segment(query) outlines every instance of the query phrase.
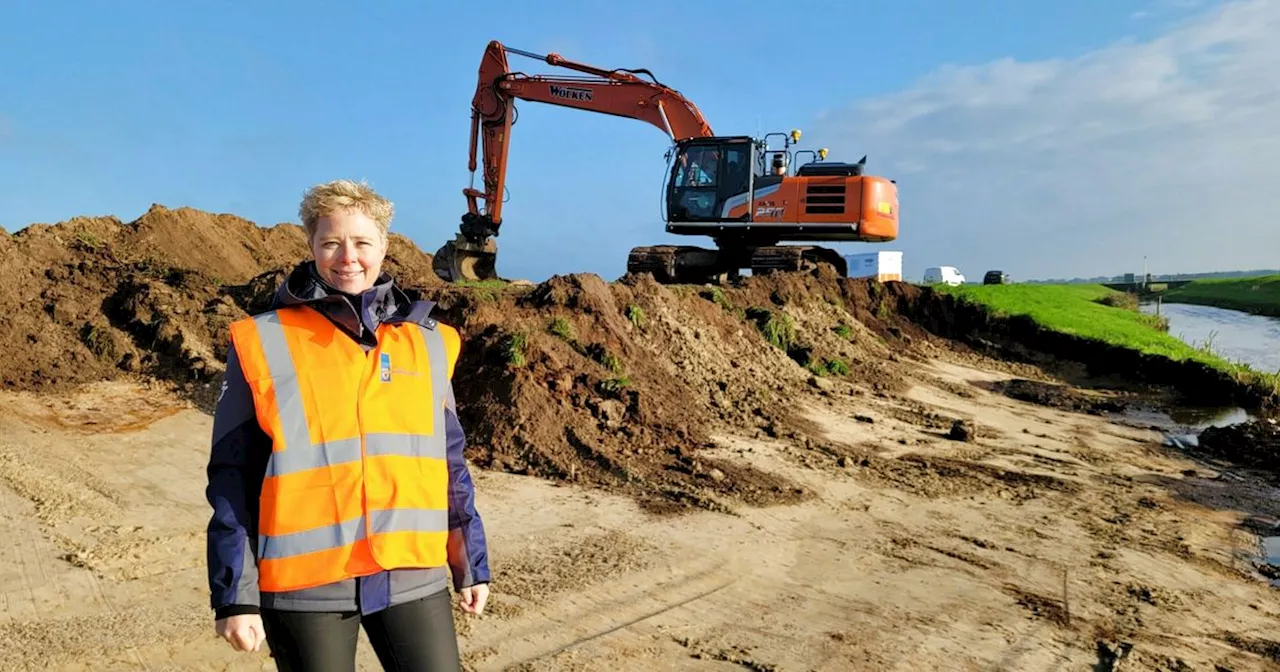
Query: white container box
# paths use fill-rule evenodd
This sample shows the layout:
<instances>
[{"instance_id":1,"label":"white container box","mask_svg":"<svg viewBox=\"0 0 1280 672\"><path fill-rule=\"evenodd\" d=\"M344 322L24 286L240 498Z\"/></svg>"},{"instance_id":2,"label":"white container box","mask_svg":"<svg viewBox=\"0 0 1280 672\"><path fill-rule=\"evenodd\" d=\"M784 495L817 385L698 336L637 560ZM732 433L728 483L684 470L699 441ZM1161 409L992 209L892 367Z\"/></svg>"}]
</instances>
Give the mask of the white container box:
<instances>
[{"instance_id":1,"label":"white container box","mask_svg":"<svg viewBox=\"0 0 1280 672\"><path fill-rule=\"evenodd\" d=\"M847 255L843 256L847 264L847 276L854 278L871 277L881 282L902 280L902 271L903 251L878 251L869 253Z\"/></svg>"}]
</instances>

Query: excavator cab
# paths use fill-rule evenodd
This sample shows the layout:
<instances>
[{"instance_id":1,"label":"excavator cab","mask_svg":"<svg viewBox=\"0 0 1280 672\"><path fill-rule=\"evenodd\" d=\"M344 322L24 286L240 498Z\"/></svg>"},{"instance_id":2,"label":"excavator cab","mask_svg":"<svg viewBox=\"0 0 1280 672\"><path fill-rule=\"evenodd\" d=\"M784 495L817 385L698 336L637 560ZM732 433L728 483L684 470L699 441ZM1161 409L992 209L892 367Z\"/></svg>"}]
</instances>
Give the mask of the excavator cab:
<instances>
[{"instance_id":1,"label":"excavator cab","mask_svg":"<svg viewBox=\"0 0 1280 672\"><path fill-rule=\"evenodd\" d=\"M808 270L827 265L843 277L848 267L840 253L824 246L784 244L795 242L885 242L897 238L897 193L894 181L865 173L866 157L856 163L826 162L826 149L794 151L791 146L800 140L799 130L788 133L769 133L759 140L748 136L704 136L678 139L669 154L670 166L666 186L666 231L671 234L707 236L715 240L715 251L692 246L666 245L633 248L628 258L628 273L651 273L662 282L707 282L736 275L744 268L753 273ZM785 137L782 147L770 146L769 139L776 135ZM796 159L803 154L813 154L813 160L802 164Z\"/></svg>"},{"instance_id":2,"label":"excavator cab","mask_svg":"<svg viewBox=\"0 0 1280 672\"><path fill-rule=\"evenodd\" d=\"M697 222L746 221L746 216L740 215L730 218L727 213L735 203L744 205L754 177L757 154L754 139L747 137L693 138L677 144L673 151L666 198L666 218L668 222Z\"/></svg>"},{"instance_id":3,"label":"excavator cab","mask_svg":"<svg viewBox=\"0 0 1280 672\"><path fill-rule=\"evenodd\" d=\"M767 239L773 236L779 223L798 223L786 206L791 194L782 188L789 175L793 156L790 147L799 140L800 131L794 130L789 133L771 133L760 139L744 136L695 137L678 141L673 148L674 159L667 185L667 230L672 233L716 236L717 224L732 225L736 230L756 231L747 238ZM770 148L769 137L783 135L785 144L782 148ZM826 157L824 150L803 150L795 154L812 153L819 162ZM753 223L758 221L768 228L757 227Z\"/></svg>"},{"instance_id":4,"label":"excavator cab","mask_svg":"<svg viewBox=\"0 0 1280 672\"><path fill-rule=\"evenodd\" d=\"M743 136L694 137L677 141L670 151L671 163L666 192L666 229L670 234L711 236L720 248L774 245L784 241L881 242L897 238L897 190L892 180L865 174L866 156L856 163L826 162L827 150L791 150L801 133L797 130L787 133L771 133L760 139ZM784 147L769 146L769 138L777 134L785 137ZM799 156L813 154L813 160L801 163Z\"/></svg>"}]
</instances>

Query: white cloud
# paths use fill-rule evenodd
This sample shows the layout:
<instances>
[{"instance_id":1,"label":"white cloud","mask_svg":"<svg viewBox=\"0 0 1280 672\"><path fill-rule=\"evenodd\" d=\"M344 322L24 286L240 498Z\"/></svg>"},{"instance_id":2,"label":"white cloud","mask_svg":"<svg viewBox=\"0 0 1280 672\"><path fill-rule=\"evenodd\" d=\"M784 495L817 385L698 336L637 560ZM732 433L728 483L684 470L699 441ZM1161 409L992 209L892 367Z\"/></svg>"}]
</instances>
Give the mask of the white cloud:
<instances>
[{"instance_id":1,"label":"white cloud","mask_svg":"<svg viewBox=\"0 0 1280 672\"><path fill-rule=\"evenodd\" d=\"M938 263L956 263L973 278L988 268L1004 268L1023 278L1106 275L1141 269L1143 255L1148 255L1153 273L1280 266L1280 56L1280 1L1247 0L1225 4L1181 22L1162 36L1146 42L1123 41L1077 58L1027 62L1005 59L978 66L944 66L905 91L858 102L847 109L822 115L813 136L827 138L834 158L870 155L868 169L899 180L903 221L898 247L907 251L908 274Z\"/></svg>"}]
</instances>

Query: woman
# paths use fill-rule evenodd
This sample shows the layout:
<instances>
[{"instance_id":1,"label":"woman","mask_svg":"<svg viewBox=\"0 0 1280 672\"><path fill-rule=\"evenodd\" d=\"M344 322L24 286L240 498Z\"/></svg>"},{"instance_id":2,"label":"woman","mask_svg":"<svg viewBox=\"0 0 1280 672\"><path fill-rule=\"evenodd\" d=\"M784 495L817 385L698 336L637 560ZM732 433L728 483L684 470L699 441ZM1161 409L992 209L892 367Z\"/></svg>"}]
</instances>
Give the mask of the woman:
<instances>
[{"instance_id":1,"label":"woman","mask_svg":"<svg viewBox=\"0 0 1280 672\"><path fill-rule=\"evenodd\" d=\"M208 528L209 581L217 633L239 651L258 651L265 640L280 670L353 670L358 632L362 625L385 670L458 670L460 663L448 588L450 574L464 611L482 614L490 581L484 526L475 508L473 484L463 456L465 441L455 410L451 379L461 344L457 332L428 316L434 303L411 301L382 270L394 206L363 183L340 180L311 188L299 209L313 258L297 266L280 287L268 312L233 323L226 372L214 419L207 496L214 511Z\"/></svg>"}]
</instances>

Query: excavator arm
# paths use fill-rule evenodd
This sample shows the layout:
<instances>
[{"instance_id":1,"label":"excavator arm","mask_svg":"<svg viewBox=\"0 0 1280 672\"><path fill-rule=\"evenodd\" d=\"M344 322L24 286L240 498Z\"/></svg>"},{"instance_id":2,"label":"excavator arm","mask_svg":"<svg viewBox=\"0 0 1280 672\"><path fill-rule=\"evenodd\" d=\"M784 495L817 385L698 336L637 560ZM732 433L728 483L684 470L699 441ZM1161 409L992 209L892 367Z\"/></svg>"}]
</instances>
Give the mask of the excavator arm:
<instances>
[{"instance_id":1,"label":"excavator arm","mask_svg":"<svg viewBox=\"0 0 1280 672\"><path fill-rule=\"evenodd\" d=\"M473 183L463 191L467 204L458 236L437 252L434 264L435 272L448 281L495 279L496 244L490 238L497 235L502 222L502 208L509 146L517 99L636 119L653 125L674 140L713 136L713 131L695 104L660 82L647 70L605 69L569 60L555 53L542 55L506 47L494 40L487 47L482 60L472 106L469 167ZM559 76L533 75L510 71L507 54L520 55L584 74ZM478 148L481 152L483 189L474 188Z\"/></svg>"}]
</instances>

